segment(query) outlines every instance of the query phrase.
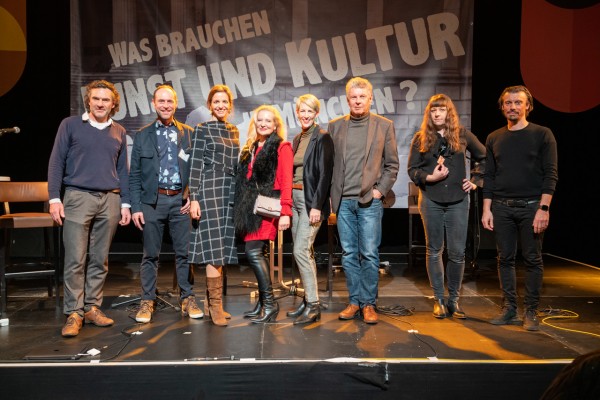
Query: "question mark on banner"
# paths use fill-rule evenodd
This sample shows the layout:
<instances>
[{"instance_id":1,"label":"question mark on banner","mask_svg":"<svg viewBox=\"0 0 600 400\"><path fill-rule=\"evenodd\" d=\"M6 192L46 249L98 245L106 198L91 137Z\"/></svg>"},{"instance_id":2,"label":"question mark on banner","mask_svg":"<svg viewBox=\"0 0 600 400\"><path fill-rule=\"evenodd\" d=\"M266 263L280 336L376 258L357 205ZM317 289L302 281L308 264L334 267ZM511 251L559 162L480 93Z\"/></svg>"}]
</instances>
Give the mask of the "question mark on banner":
<instances>
[{"instance_id":1,"label":"question mark on banner","mask_svg":"<svg viewBox=\"0 0 600 400\"><path fill-rule=\"evenodd\" d=\"M408 88L408 91L406 95L407 107L407 109L412 110L416 107L413 101L414 96L417 90L417 85L414 81L410 80L403 80L399 85L401 90L402 89Z\"/></svg>"}]
</instances>

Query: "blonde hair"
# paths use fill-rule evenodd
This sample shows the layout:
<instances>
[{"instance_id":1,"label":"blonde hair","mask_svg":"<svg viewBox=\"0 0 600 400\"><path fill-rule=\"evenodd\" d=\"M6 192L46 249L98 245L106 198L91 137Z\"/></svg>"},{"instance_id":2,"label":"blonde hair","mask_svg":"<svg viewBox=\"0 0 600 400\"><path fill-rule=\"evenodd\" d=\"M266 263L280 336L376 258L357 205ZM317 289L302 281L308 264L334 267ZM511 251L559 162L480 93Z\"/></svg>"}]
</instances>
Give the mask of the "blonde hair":
<instances>
[{"instance_id":1,"label":"blonde hair","mask_svg":"<svg viewBox=\"0 0 600 400\"><path fill-rule=\"evenodd\" d=\"M438 136L437 134L438 128L434 124L431 118L431 108L438 107L444 107L448 110L444 127L444 137L453 151L458 151L460 147L459 136L462 127L455 107L450 97L444 94L435 94L430 99L426 107L420 130L417 134L421 139L419 152L425 153L430 150L436 141Z\"/></svg>"},{"instance_id":2,"label":"blonde hair","mask_svg":"<svg viewBox=\"0 0 600 400\"><path fill-rule=\"evenodd\" d=\"M276 107L269 105L261 105L254 110L252 116L250 120L250 124L248 130L248 139L245 146L250 149L257 140L257 136L256 127L258 114L262 111L268 111L272 113L274 118L275 126L274 134L277 134L284 142L287 138L287 129L284 123L280 113Z\"/></svg>"},{"instance_id":3,"label":"blonde hair","mask_svg":"<svg viewBox=\"0 0 600 400\"><path fill-rule=\"evenodd\" d=\"M315 96L311 94L304 94L297 99L296 104L296 111L298 111L302 103L306 104L309 107L317 113L321 112L320 111L320 103L316 96Z\"/></svg>"},{"instance_id":4,"label":"blonde hair","mask_svg":"<svg viewBox=\"0 0 600 400\"><path fill-rule=\"evenodd\" d=\"M350 90L355 88L366 89L368 90L370 94L372 94L373 90L372 84L366 79L365 79L361 77L353 77L347 82L346 87L346 95L349 96Z\"/></svg>"}]
</instances>

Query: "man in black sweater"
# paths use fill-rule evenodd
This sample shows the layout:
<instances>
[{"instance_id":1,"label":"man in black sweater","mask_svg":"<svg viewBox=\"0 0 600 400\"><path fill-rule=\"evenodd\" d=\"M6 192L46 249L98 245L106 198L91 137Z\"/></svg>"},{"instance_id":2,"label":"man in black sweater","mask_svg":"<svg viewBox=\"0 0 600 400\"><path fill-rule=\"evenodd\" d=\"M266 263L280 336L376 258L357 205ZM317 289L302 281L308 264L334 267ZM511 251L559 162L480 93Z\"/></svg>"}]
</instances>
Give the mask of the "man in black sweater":
<instances>
[{"instance_id":1,"label":"man in black sweater","mask_svg":"<svg viewBox=\"0 0 600 400\"><path fill-rule=\"evenodd\" d=\"M482 224L486 230L494 231L498 253L498 269L503 298L503 308L501 313L489 322L495 325L520 325L522 321L518 318L517 307L515 260L519 238L526 269L523 327L527 330L534 331L540 329L536 311L539 303L543 274L542 246L543 234L549 223L549 208L558 178L557 169L557 145L552 131L545 127L528 122L527 118L533 107L533 97L525 86L513 86L505 89L499 99L499 106L507 120L507 125L491 133L486 140L487 161L484 175Z\"/></svg>"}]
</instances>

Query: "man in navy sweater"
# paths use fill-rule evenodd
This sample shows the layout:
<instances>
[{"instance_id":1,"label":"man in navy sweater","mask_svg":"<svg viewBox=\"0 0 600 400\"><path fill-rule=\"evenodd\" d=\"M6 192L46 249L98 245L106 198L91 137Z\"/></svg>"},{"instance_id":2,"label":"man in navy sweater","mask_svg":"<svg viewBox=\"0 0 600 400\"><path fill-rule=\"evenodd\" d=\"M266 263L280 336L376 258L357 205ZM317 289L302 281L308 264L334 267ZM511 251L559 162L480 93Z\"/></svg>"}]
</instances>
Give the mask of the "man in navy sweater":
<instances>
[{"instance_id":1,"label":"man in navy sweater","mask_svg":"<svg viewBox=\"0 0 600 400\"><path fill-rule=\"evenodd\" d=\"M50 201L50 213L54 221L63 226L63 238L65 250L64 275L64 302L63 311L68 318L61 332L64 337L76 337L85 321L102 327L115 323L100 310L103 298L103 288L108 270L108 257L110 245L118 225L127 225L130 221L126 130L110 118L119 110L120 96L112 83L101 80L87 84L84 102L87 111L81 116L66 117L60 124L49 161L48 186ZM61 191L64 187L64 196L61 202Z\"/></svg>"},{"instance_id":2,"label":"man in navy sweater","mask_svg":"<svg viewBox=\"0 0 600 400\"><path fill-rule=\"evenodd\" d=\"M551 129L527 121L527 117L533 109L533 97L525 86L513 86L505 89L499 99L499 106L507 120L507 125L491 133L486 140L486 168L484 174L482 223L485 229L494 231L498 253L498 270L503 297L503 311L489 322L495 325L520 325L522 320L518 319L515 262L518 241L520 241L524 262L526 267L523 328L530 331L540 330L536 311L539 303L543 277L542 243L543 235L549 224L549 208L558 178L557 169L557 145Z\"/></svg>"}]
</instances>

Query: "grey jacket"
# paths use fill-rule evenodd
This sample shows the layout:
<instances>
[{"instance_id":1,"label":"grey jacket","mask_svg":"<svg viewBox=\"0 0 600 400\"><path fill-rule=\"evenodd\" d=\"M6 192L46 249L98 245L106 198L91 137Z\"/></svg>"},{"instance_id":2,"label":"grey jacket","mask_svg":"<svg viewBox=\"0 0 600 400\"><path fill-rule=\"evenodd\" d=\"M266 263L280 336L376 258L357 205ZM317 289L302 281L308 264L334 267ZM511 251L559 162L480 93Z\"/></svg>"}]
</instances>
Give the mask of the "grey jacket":
<instances>
[{"instance_id":1,"label":"grey jacket","mask_svg":"<svg viewBox=\"0 0 600 400\"><path fill-rule=\"evenodd\" d=\"M369 203L372 199L372 190L376 189L385 196L391 189L396 179L399 167L399 161L394 126L392 121L376 114L371 113L369 118L367 142L365 152L365 161L362 172L362 178L359 202L363 204ZM335 152L333 175L331 191L331 197L333 212L337 213L342 198L345 169L345 155L346 141L350 116L346 115L329 122L328 130L333 139Z\"/></svg>"}]
</instances>

